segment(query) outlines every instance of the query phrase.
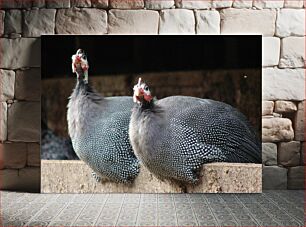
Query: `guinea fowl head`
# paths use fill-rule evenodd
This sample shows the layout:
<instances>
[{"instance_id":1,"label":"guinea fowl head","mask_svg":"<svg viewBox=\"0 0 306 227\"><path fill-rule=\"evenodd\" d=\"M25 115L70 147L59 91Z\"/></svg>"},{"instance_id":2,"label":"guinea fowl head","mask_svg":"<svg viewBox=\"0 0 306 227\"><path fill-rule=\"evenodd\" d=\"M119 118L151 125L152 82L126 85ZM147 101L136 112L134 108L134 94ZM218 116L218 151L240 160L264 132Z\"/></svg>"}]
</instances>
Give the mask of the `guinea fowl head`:
<instances>
[{"instance_id":1,"label":"guinea fowl head","mask_svg":"<svg viewBox=\"0 0 306 227\"><path fill-rule=\"evenodd\" d=\"M75 55L73 55L73 63L78 64L82 63L82 61L87 60L87 57L83 49L78 49Z\"/></svg>"},{"instance_id":2,"label":"guinea fowl head","mask_svg":"<svg viewBox=\"0 0 306 227\"><path fill-rule=\"evenodd\" d=\"M86 83L88 80L88 69L89 67L87 57L83 49L78 49L76 53L72 57L72 71L77 74L78 79L84 80Z\"/></svg>"},{"instance_id":3,"label":"guinea fowl head","mask_svg":"<svg viewBox=\"0 0 306 227\"><path fill-rule=\"evenodd\" d=\"M147 87L146 83L142 82L142 80L143 79L139 78L138 83L134 86L133 90L134 92L133 96L133 100L135 103L142 104L149 103L151 102L153 98L150 91L148 85Z\"/></svg>"}]
</instances>

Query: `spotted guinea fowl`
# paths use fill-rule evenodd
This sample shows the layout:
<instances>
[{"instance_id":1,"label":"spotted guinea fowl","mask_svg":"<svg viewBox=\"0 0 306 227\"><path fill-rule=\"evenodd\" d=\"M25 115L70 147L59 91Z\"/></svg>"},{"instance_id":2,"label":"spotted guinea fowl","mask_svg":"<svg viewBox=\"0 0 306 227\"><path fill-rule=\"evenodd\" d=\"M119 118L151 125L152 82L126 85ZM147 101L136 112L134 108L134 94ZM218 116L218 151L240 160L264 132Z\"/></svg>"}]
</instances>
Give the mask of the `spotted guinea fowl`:
<instances>
[{"instance_id":1,"label":"spotted guinea fowl","mask_svg":"<svg viewBox=\"0 0 306 227\"><path fill-rule=\"evenodd\" d=\"M87 75L88 65L86 56L82 50L78 50L77 54L72 57L73 63L73 67L77 75L77 83L70 97L67 114L68 126L68 130L72 141L73 147L78 157L90 166L93 171L93 175L97 180L106 179L120 183L131 183L139 173L139 163L133 152L129 141L128 130L131 112L133 105L132 97L104 97L94 91L88 83L88 79Z\"/></svg>"},{"instance_id":2,"label":"spotted guinea fowl","mask_svg":"<svg viewBox=\"0 0 306 227\"><path fill-rule=\"evenodd\" d=\"M152 96L148 86L139 79L138 84L134 86L134 91L133 100L137 103L133 109L129 129L129 136L134 151L139 160L155 175L159 178L165 178L193 184L198 182L198 172L202 164L212 162L244 162L261 163L261 157L260 144L253 129L250 125L245 116L237 110L229 105L221 102L205 99L183 96L173 96L156 101Z\"/></svg>"}]
</instances>

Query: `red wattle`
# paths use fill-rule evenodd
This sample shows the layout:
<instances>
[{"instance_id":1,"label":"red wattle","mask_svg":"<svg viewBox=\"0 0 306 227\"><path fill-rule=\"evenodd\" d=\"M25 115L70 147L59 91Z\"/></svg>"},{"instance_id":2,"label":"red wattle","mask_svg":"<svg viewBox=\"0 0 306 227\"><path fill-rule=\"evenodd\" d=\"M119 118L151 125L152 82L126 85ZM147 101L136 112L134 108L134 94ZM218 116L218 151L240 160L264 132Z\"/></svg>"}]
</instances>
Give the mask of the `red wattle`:
<instances>
[{"instance_id":1,"label":"red wattle","mask_svg":"<svg viewBox=\"0 0 306 227\"><path fill-rule=\"evenodd\" d=\"M144 99L149 102L154 98L150 95L148 95L144 94Z\"/></svg>"}]
</instances>

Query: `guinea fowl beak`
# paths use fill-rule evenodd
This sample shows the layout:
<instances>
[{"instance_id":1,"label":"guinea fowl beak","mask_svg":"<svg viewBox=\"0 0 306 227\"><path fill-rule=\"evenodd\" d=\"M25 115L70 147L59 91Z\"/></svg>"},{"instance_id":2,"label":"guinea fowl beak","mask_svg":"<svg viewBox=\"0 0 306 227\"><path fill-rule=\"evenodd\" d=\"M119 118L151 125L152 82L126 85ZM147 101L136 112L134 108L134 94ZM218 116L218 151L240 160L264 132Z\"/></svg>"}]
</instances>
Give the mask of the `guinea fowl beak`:
<instances>
[{"instance_id":1,"label":"guinea fowl beak","mask_svg":"<svg viewBox=\"0 0 306 227\"><path fill-rule=\"evenodd\" d=\"M142 88L141 87L141 79L140 77L136 86L135 84L133 91L134 89L133 100L134 102L139 103L142 101L142 97L144 96L144 92Z\"/></svg>"},{"instance_id":2,"label":"guinea fowl beak","mask_svg":"<svg viewBox=\"0 0 306 227\"><path fill-rule=\"evenodd\" d=\"M141 99L144 95L143 89L139 88L136 88L134 91L134 102L140 103L142 99Z\"/></svg>"},{"instance_id":3,"label":"guinea fowl beak","mask_svg":"<svg viewBox=\"0 0 306 227\"><path fill-rule=\"evenodd\" d=\"M140 97L144 96L144 91L142 87L141 89L141 83L142 79L140 78L139 78L137 86L137 90L136 90L137 92L136 96Z\"/></svg>"},{"instance_id":4,"label":"guinea fowl beak","mask_svg":"<svg viewBox=\"0 0 306 227\"><path fill-rule=\"evenodd\" d=\"M141 84L141 79L142 81L141 77L139 77L138 84L136 85L140 86Z\"/></svg>"},{"instance_id":5,"label":"guinea fowl beak","mask_svg":"<svg viewBox=\"0 0 306 227\"><path fill-rule=\"evenodd\" d=\"M138 103L139 104L144 101L149 102L153 99L151 95L152 94L147 94L145 90L144 89L141 85L142 85L141 82L141 78L139 78L138 83L139 84L135 85L133 90L134 90L133 98L134 102Z\"/></svg>"}]
</instances>

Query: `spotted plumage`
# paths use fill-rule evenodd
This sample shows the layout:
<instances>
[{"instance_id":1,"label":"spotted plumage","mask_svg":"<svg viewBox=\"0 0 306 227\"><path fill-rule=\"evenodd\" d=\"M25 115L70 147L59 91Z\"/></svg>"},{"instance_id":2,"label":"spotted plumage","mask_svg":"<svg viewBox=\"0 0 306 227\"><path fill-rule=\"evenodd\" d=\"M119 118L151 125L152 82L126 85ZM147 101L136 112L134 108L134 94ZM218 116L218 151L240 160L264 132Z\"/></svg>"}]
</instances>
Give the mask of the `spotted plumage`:
<instances>
[{"instance_id":1,"label":"spotted plumage","mask_svg":"<svg viewBox=\"0 0 306 227\"><path fill-rule=\"evenodd\" d=\"M202 164L212 162L245 162L260 163L261 159L260 144L253 129L250 125L245 116L231 106L221 102L211 100L192 97L180 96L174 96L158 100L147 101L143 94L150 96L150 92L143 83L139 83L134 88L134 100L138 103L133 108L129 130L129 134L132 146L136 155L151 172L160 178L166 178L191 183L197 183L198 179L198 171Z\"/></svg>"},{"instance_id":2,"label":"spotted plumage","mask_svg":"<svg viewBox=\"0 0 306 227\"><path fill-rule=\"evenodd\" d=\"M103 97L92 89L83 75L83 71L80 67L75 70L78 74L78 78L76 86L70 98L68 105L67 117L68 123L68 130L72 141L73 147L78 157L90 166L94 172L93 176L97 179L101 178L120 183L131 183L139 173L139 163L132 150L129 140L128 133L128 129L133 102L131 97Z\"/></svg>"}]
</instances>

